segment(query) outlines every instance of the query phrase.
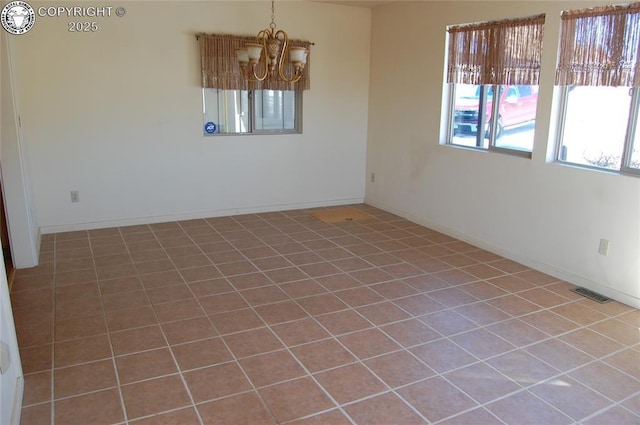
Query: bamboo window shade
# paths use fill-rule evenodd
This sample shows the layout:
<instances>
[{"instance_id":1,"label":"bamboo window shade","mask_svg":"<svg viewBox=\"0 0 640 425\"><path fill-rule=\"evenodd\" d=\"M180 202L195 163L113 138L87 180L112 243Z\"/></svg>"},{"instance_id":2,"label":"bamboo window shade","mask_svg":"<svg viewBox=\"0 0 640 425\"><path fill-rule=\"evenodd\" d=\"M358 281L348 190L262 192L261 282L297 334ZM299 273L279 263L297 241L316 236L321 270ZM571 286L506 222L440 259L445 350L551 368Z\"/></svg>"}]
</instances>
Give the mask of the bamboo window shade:
<instances>
[{"instance_id":1,"label":"bamboo window shade","mask_svg":"<svg viewBox=\"0 0 640 425\"><path fill-rule=\"evenodd\" d=\"M237 60L235 49L244 47L248 43L256 43L256 37L213 34L197 34L196 37L199 43L200 51L202 78L202 87L229 90L259 90L263 89L276 90L288 90L301 91L310 89L310 52L307 57L307 61L302 76L297 83L288 83L279 79L259 81L247 81L243 76ZM298 40L289 40L289 46L310 48L311 42ZM284 69L285 75L290 76L294 75L294 70L288 59L285 57ZM264 72L261 63L257 69L258 73Z\"/></svg>"},{"instance_id":2,"label":"bamboo window shade","mask_svg":"<svg viewBox=\"0 0 640 425\"><path fill-rule=\"evenodd\" d=\"M562 25L560 46L556 74L556 85L618 86L640 87L640 2L626 5L609 6L569 11L564 11L561 16Z\"/></svg>"},{"instance_id":3,"label":"bamboo window shade","mask_svg":"<svg viewBox=\"0 0 640 425\"><path fill-rule=\"evenodd\" d=\"M538 85L539 80L542 44L545 14L528 17L463 25L448 26L449 39L448 52L447 83L478 84L504 84Z\"/></svg>"}]
</instances>

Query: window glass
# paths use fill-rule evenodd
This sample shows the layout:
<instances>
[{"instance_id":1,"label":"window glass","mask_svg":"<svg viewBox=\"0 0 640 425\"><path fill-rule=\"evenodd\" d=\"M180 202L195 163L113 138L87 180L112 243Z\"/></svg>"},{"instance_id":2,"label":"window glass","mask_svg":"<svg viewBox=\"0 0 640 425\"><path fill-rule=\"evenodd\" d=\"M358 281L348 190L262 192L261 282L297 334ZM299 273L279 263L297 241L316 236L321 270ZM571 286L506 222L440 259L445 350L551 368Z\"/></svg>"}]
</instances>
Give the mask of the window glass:
<instances>
[{"instance_id":1,"label":"window glass","mask_svg":"<svg viewBox=\"0 0 640 425\"><path fill-rule=\"evenodd\" d=\"M254 92L255 97L255 128L258 130L295 130L295 92L289 91L262 90Z\"/></svg>"},{"instance_id":2,"label":"window glass","mask_svg":"<svg viewBox=\"0 0 640 425\"><path fill-rule=\"evenodd\" d=\"M500 96L497 129L497 136L494 143L494 146L505 149L510 149L528 152L533 151L538 92L538 86L517 85L519 86L508 86L507 96Z\"/></svg>"},{"instance_id":3,"label":"window glass","mask_svg":"<svg viewBox=\"0 0 640 425\"><path fill-rule=\"evenodd\" d=\"M638 117L636 117L636 128L634 140L632 146L630 158L629 163L629 167L640 171L640 127L637 122Z\"/></svg>"},{"instance_id":4,"label":"window glass","mask_svg":"<svg viewBox=\"0 0 640 425\"><path fill-rule=\"evenodd\" d=\"M216 128L214 132L220 134L239 133L245 133L249 131L249 92L245 90L233 90L203 89L203 110L205 123L214 123Z\"/></svg>"},{"instance_id":5,"label":"window glass","mask_svg":"<svg viewBox=\"0 0 640 425\"><path fill-rule=\"evenodd\" d=\"M203 109L204 135L223 134L268 133L298 133L300 119L298 115L301 110L298 104L302 98L302 92L275 90L235 90L203 89Z\"/></svg>"},{"instance_id":6,"label":"window glass","mask_svg":"<svg viewBox=\"0 0 640 425\"><path fill-rule=\"evenodd\" d=\"M558 159L569 163L614 170L620 170L630 112L631 92L628 87L584 86L569 86L567 90L563 134Z\"/></svg>"},{"instance_id":7,"label":"window glass","mask_svg":"<svg viewBox=\"0 0 640 425\"><path fill-rule=\"evenodd\" d=\"M497 86L487 85L483 86L479 85L455 84L455 90L453 118L453 134L451 144L487 149L493 147L531 152L533 147L538 87L534 86L513 86L501 85ZM496 96L497 102L498 119L495 125L495 136L493 131L494 95L494 90L501 95ZM484 105L485 119L479 121L480 110Z\"/></svg>"},{"instance_id":8,"label":"window glass","mask_svg":"<svg viewBox=\"0 0 640 425\"><path fill-rule=\"evenodd\" d=\"M488 139L485 137L486 127L481 130L483 132L480 140L478 140L478 118L482 104L481 94L484 100L486 116L485 123L489 120L491 112L490 108L486 108L493 96L493 86L484 86L484 93L482 93L483 86L479 85L459 84L455 84L455 94L453 120L453 136L450 143L463 146L487 148Z\"/></svg>"}]
</instances>

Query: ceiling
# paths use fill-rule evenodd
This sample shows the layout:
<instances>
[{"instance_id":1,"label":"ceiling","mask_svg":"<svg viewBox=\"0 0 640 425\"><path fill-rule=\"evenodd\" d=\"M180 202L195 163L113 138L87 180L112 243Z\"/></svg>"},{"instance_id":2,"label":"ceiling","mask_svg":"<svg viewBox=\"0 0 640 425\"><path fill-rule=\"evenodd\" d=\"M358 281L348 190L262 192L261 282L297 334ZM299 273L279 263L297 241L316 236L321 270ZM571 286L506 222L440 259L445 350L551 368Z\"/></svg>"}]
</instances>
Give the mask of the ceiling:
<instances>
[{"instance_id":1,"label":"ceiling","mask_svg":"<svg viewBox=\"0 0 640 425\"><path fill-rule=\"evenodd\" d=\"M373 8L377 6L383 5L396 2L402 0L314 0L312 1L327 3L339 4L344 5L361 7L368 8Z\"/></svg>"}]
</instances>

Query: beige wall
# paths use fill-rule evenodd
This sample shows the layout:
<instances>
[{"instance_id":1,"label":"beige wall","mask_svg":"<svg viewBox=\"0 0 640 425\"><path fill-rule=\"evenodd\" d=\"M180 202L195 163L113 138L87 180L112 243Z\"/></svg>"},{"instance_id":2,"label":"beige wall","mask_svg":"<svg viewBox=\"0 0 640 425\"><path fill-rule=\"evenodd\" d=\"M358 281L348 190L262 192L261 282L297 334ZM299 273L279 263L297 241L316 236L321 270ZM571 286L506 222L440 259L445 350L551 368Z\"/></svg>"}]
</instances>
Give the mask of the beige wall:
<instances>
[{"instance_id":1,"label":"beige wall","mask_svg":"<svg viewBox=\"0 0 640 425\"><path fill-rule=\"evenodd\" d=\"M311 50L312 74L311 90L304 93L304 135L204 137L203 129L198 47L194 35L199 32L253 34L269 25L271 14L269 2L201 1L126 2L126 16L95 19L100 26L95 33L69 33L68 18L37 17L36 24L28 34L11 39L16 70L24 139L28 151L38 223L44 234L49 232L238 213L363 201L364 193L371 10L310 2L276 2L276 23L293 37L315 42ZM71 190L80 191L80 203L70 203ZM31 2L34 8L59 4ZM76 2L78 7L94 4Z\"/></svg>"},{"instance_id":2,"label":"beige wall","mask_svg":"<svg viewBox=\"0 0 640 425\"><path fill-rule=\"evenodd\" d=\"M547 272L636 306L640 306L640 179L574 168L548 162L554 147L552 118L554 105L553 84L561 10L588 5L583 2L415 2L397 3L373 9L372 52L367 161L367 172L376 174L375 184L367 180L366 201L449 233ZM543 59L534 152L532 160L499 154L473 151L441 145L445 42L446 25L532 15L546 12ZM612 241L609 256L598 255L600 237Z\"/></svg>"}]
</instances>

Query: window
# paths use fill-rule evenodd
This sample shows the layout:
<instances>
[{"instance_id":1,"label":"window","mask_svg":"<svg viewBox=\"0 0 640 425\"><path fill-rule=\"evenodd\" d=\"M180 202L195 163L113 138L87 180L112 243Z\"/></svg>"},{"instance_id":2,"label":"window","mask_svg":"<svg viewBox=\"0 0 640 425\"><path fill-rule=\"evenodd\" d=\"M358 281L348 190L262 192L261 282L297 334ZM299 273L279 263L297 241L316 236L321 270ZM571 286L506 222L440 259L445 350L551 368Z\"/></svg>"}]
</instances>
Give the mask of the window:
<instances>
[{"instance_id":1,"label":"window","mask_svg":"<svg viewBox=\"0 0 640 425\"><path fill-rule=\"evenodd\" d=\"M204 88L203 93L203 105L204 131L206 135L216 134L271 133L301 133L300 121L302 100L302 92L279 90L225 90Z\"/></svg>"},{"instance_id":2,"label":"window","mask_svg":"<svg viewBox=\"0 0 640 425\"><path fill-rule=\"evenodd\" d=\"M640 175L640 70L638 46L640 42L640 2L630 5L602 7L563 12L561 42L556 80L562 94L558 148L556 158L559 162L585 167Z\"/></svg>"},{"instance_id":3,"label":"window","mask_svg":"<svg viewBox=\"0 0 640 425\"><path fill-rule=\"evenodd\" d=\"M449 27L449 52L447 78L449 97L448 144L506 152L530 157L533 147L536 113L544 15L531 17Z\"/></svg>"},{"instance_id":4,"label":"window","mask_svg":"<svg viewBox=\"0 0 640 425\"><path fill-rule=\"evenodd\" d=\"M636 129L638 120L637 107L635 113L630 113L631 106L635 103L634 98L638 97L637 90L621 87L581 86L573 85L563 88L563 95L564 106L562 134L560 146L558 153L558 160L580 166L600 168L615 171L620 171L624 168L629 167L638 170L640 166L638 155L639 144L634 142L627 134L629 126L636 133L635 141L638 140ZM627 159L624 154L627 145L634 146Z\"/></svg>"},{"instance_id":5,"label":"window","mask_svg":"<svg viewBox=\"0 0 640 425\"><path fill-rule=\"evenodd\" d=\"M255 37L244 37L240 36L197 34L200 47L202 72L203 130L204 135L242 134L300 133L302 129L302 92L310 87L310 57L307 55L307 62L299 81L291 83L277 79L267 79L263 81L248 81L244 78L235 53L236 48L243 47L249 42L255 42ZM290 46L310 48L311 43L297 40L289 40ZM293 75L293 66L286 60L284 64L285 75Z\"/></svg>"},{"instance_id":6,"label":"window","mask_svg":"<svg viewBox=\"0 0 640 425\"><path fill-rule=\"evenodd\" d=\"M531 152L533 148L533 142L537 103L538 86L516 85L473 85L459 84L454 86L455 96L453 123L453 133L451 139L452 144L486 149L493 148L516 150L524 152ZM485 111L484 127L479 128L478 124L481 108ZM494 101L498 112L498 120L493 127ZM494 92L501 94L494 98Z\"/></svg>"}]
</instances>

